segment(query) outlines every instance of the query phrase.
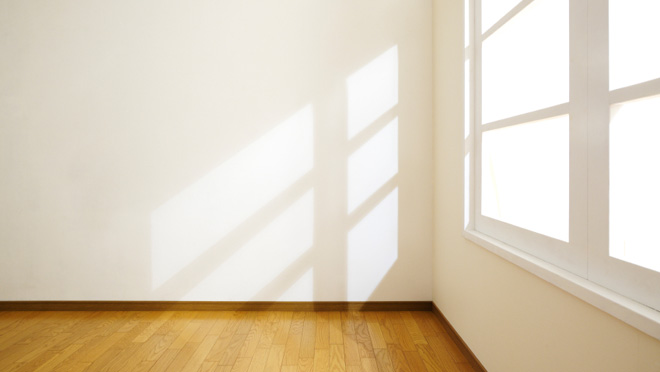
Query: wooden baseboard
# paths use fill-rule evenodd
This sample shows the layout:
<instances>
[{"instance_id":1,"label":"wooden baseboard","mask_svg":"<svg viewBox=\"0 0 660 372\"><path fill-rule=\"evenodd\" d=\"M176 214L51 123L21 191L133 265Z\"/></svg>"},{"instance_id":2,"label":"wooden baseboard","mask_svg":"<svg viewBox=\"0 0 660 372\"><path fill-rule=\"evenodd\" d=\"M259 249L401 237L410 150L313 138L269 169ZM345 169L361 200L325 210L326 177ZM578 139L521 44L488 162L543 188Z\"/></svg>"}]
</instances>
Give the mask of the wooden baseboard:
<instances>
[{"instance_id":1,"label":"wooden baseboard","mask_svg":"<svg viewBox=\"0 0 660 372\"><path fill-rule=\"evenodd\" d=\"M451 324L440 310L435 304L436 303L431 303L432 311L436 316L450 337L459 348L469 363L475 371L488 372L464 341L456 331Z\"/></svg>"},{"instance_id":2,"label":"wooden baseboard","mask_svg":"<svg viewBox=\"0 0 660 372\"><path fill-rule=\"evenodd\" d=\"M203 301L0 301L0 311L432 311L432 302L426 301L403 302L399 301L389 302L225 302Z\"/></svg>"}]
</instances>

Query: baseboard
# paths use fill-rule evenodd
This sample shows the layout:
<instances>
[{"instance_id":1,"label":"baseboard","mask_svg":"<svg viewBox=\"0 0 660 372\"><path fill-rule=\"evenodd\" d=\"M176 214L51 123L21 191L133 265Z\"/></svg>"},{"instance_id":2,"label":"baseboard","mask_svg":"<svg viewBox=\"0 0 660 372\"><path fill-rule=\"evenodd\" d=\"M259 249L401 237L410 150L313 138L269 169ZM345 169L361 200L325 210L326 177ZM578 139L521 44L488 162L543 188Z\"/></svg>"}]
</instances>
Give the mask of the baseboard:
<instances>
[{"instance_id":1,"label":"baseboard","mask_svg":"<svg viewBox=\"0 0 660 372\"><path fill-rule=\"evenodd\" d=\"M480 362L471 350L460 336L456 331L451 324L440 310L435 304L436 303L431 303L432 311L436 316L450 337L458 347L474 370L477 371L487 372L484 366Z\"/></svg>"},{"instance_id":2,"label":"baseboard","mask_svg":"<svg viewBox=\"0 0 660 372\"><path fill-rule=\"evenodd\" d=\"M229 302L200 301L0 301L0 311L432 311L432 302L428 301L358 302Z\"/></svg>"}]
</instances>

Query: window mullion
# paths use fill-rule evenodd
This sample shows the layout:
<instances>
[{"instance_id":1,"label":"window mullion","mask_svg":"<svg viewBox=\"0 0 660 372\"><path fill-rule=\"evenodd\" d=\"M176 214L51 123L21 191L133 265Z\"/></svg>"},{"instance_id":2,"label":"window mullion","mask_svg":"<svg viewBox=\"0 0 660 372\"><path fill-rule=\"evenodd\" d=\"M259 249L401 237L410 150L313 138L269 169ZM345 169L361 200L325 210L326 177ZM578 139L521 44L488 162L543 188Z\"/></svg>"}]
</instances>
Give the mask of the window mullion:
<instances>
[{"instance_id":1,"label":"window mullion","mask_svg":"<svg viewBox=\"0 0 660 372\"><path fill-rule=\"evenodd\" d=\"M588 196L588 234L589 276L591 281L602 274L597 273L603 268L602 261L608 256L609 236L609 98L608 0L589 0L588 23L588 94L588 152L588 175L589 179Z\"/></svg>"},{"instance_id":2,"label":"window mullion","mask_svg":"<svg viewBox=\"0 0 660 372\"><path fill-rule=\"evenodd\" d=\"M472 222L476 225L481 212L481 198L482 168L481 159L482 153L481 149L482 143L482 112L481 108L482 102L482 53L483 39L481 33L481 0L473 0L473 13L474 11L473 26L473 59L473 77L474 81L473 86L474 89L473 98L474 107L473 112L474 156L473 166L474 164L473 178L475 185L474 193L473 214L474 218Z\"/></svg>"},{"instance_id":3,"label":"window mullion","mask_svg":"<svg viewBox=\"0 0 660 372\"><path fill-rule=\"evenodd\" d=\"M588 242L587 226L588 222L588 150L587 146L589 129L588 125L589 109L588 105L589 81L588 75L589 63L588 16L589 11L587 2L580 0L571 0L569 6L570 17L569 21L570 69L570 121L569 140L570 144L569 167L569 241L581 269L576 274L586 277L588 265L588 252L587 248Z\"/></svg>"}]
</instances>

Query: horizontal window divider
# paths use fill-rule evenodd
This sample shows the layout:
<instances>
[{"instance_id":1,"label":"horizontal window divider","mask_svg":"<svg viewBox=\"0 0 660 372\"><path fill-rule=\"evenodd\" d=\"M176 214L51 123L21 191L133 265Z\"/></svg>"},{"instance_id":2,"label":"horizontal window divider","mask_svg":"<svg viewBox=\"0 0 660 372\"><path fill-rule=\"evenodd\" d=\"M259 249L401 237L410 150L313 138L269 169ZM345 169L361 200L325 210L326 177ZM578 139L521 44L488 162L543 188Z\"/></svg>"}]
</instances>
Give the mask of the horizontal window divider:
<instances>
[{"instance_id":1,"label":"horizontal window divider","mask_svg":"<svg viewBox=\"0 0 660 372\"><path fill-rule=\"evenodd\" d=\"M564 103L558 105L527 113L507 118L481 125L481 132L507 127L550 118L569 114L570 107L569 103Z\"/></svg>"},{"instance_id":2,"label":"horizontal window divider","mask_svg":"<svg viewBox=\"0 0 660 372\"><path fill-rule=\"evenodd\" d=\"M488 30L482 34L481 38L481 42L485 41L489 37L519 13L527 6L532 3L533 0L523 0L508 12L501 18L492 26Z\"/></svg>"},{"instance_id":3,"label":"horizontal window divider","mask_svg":"<svg viewBox=\"0 0 660 372\"><path fill-rule=\"evenodd\" d=\"M660 340L660 312L630 299L579 276L564 270L475 230L464 230L463 236L467 239L506 260L603 311L619 319L633 327L655 338Z\"/></svg>"},{"instance_id":4,"label":"horizontal window divider","mask_svg":"<svg viewBox=\"0 0 660 372\"><path fill-rule=\"evenodd\" d=\"M610 104L612 105L656 95L660 95L660 78L656 79L633 85L610 91Z\"/></svg>"}]
</instances>

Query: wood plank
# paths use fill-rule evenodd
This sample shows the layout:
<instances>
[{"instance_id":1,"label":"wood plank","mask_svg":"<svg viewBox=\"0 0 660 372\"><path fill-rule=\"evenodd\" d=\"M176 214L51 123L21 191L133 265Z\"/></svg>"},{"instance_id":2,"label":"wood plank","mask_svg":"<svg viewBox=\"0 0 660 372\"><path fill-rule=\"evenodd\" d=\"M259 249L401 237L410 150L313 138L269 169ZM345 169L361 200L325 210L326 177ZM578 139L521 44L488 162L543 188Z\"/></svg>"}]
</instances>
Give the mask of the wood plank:
<instances>
[{"instance_id":1,"label":"wood plank","mask_svg":"<svg viewBox=\"0 0 660 372\"><path fill-rule=\"evenodd\" d=\"M215 320L202 319L204 320L198 320L199 326L197 330L189 340L189 342L194 343L200 343L204 341L209 333L212 327L215 323Z\"/></svg>"},{"instance_id":2,"label":"wood plank","mask_svg":"<svg viewBox=\"0 0 660 372\"><path fill-rule=\"evenodd\" d=\"M196 372L200 369L211 349L219 337L220 336L208 336L200 343L194 343L192 342L189 344L197 346L195 351L187 363L182 371L187 372Z\"/></svg>"},{"instance_id":3,"label":"wood plank","mask_svg":"<svg viewBox=\"0 0 660 372\"><path fill-rule=\"evenodd\" d=\"M316 320L315 349L329 349L329 312L317 312L316 316Z\"/></svg>"},{"instance_id":4,"label":"wood plank","mask_svg":"<svg viewBox=\"0 0 660 372\"><path fill-rule=\"evenodd\" d=\"M171 349L182 349L185 345L196 332L200 325L199 323L190 322L183 330L180 334L178 338L174 340L174 342L168 347Z\"/></svg>"},{"instance_id":5,"label":"wood plank","mask_svg":"<svg viewBox=\"0 0 660 372\"><path fill-rule=\"evenodd\" d=\"M267 322L268 312L259 312L251 328L246 337L246 339L239 352L239 358L244 358L253 356L259 344L260 339L267 326Z\"/></svg>"},{"instance_id":6,"label":"wood plank","mask_svg":"<svg viewBox=\"0 0 660 372\"><path fill-rule=\"evenodd\" d=\"M155 362L149 372L161 372L166 371L170 364L173 362L180 350L176 349L166 349L162 354Z\"/></svg>"},{"instance_id":7,"label":"wood plank","mask_svg":"<svg viewBox=\"0 0 660 372\"><path fill-rule=\"evenodd\" d=\"M329 372L346 372L346 366L344 350L343 344L330 344L329 365Z\"/></svg>"},{"instance_id":8,"label":"wood plank","mask_svg":"<svg viewBox=\"0 0 660 372\"><path fill-rule=\"evenodd\" d=\"M377 312L376 315L381 332L384 340L386 344L400 344L399 340L392 323L391 318L394 313L390 312Z\"/></svg>"},{"instance_id":9,"label":"wood plank","mask_svg":"<svg viewBox=\"0 0 660 372\"><path fill-rule=\"evenodd\" d=\"M314 356L315 345L316 337L316 314L313 312L306 312L305 317L301 343L299 354L301 359L313 358Z\"/></svg>"},{"instance_id":10,"label":"wood plank","mask_svg":"<svg viewBox=\"0 0 660 372\"><path fill-rule=\"evenodd\" d=\"M156 320L150 322L149 326L142 331L133 341L136 342L146 342L160 327L174 315L175 312L167 311L161 313Z\"/></svg>"},{"instance_id":11,"label":"wood plank","mask_svg":"<svg viewBox=\"0 0 660 372\"><path fill-rule=\"evenodd\" d=\"M314 365L313 372L329 372L329 348L325 348L323 349L316 349L314 357Z\"/></svg>"},{"instance_id":12,"label":"wood plank","mask_svg":"<svg viewBox=\"0 0 660 372\"><path fill-rule=\"evenodd\" d=\"M374 351L376 358L375 358L380 372L394 372L394 368L393 366L387 349L375 349Z\"/></svg>"},{"instance_id":13,"label":"wood plank","mask_svg":"<svg viewBox=\"0 0 660 372\"><path fill-rule=\"evenodd\" d=\"M302 338L302 334L293 334L289 336L289 337L285 346L283 362L283 365L288 366L297 366L300 353L299 354Z\"/></svg>"},{"instance_id":14,"label":"wood plank","mask_svg":"<svg viewBox=\"0 0 660 372\"><path fill-rule=\"evenodd\" d=\"M388 354L392 363L395 372L414 372L411 368L408 363L404 353L400 346L396 345L388 345L387 348Z\"/></svg>"},{"instance_id":15,"label":"wood plank","mask_svg":"<svg viewBox=\"0 0 660 372\"><path fill-rule=\"evenodd\" d=\"M276 327L276 323L279 316L276 312L267 312L267 317L265 325L263 328L258 344L257 348L270 348L273 343L277 331Z\"/></svg>"},{"instance_id":16,"label":"wood plank","mask_svg":"<svg viewBox=\"0 0 660 372\"><path fill-rule=\"evenodd\" d=\"M359 352L355 334L344 334L344 352L346 365L351 366L360 366L361 364L360 352Z\"/></svg>"},{"instance_id":17,"label":"wood plank","mask_svg":"<svg viewBox=\"0 0 660 372\"><path fill-rule=\"evenodd\" d=\"M404 351L404 354L409 365L412 371L417 372L428 372L423 361L420 356L416 351Z\"/></svg>"},{"instance_id":18,"label":"wood plank","mask_svg":"<svg viewBox=\"0 0 660 372\"><path fill-rule=\"evenodd\" d=\"M417 344L418 352L426 367L428 371L433 372L441 372L445 371L454 372L456 371L455 364L448 353L444 349L437 353L429 344Z\"/></svg>"},{"instance_id":19,"label":"wood plank","mask_svg":"<svg viewBox=\"0 0 660 372\"><path fill-rule=\"evenodd\" d=\"M234 364L238 356L240 349L244 342L247 337L247 334L237 334L239 333L233 335L226 347L220 354L218 358L218 365L222 365L229 366Z\"/></svg>"},{"instance_id":20,"label":"wood plank","mask_svg":"<svg viewBox=\"0 0 660 372\"><path fill-rule=\"evenodd\" d=\"M247 357L245 358L238 358L233 366L228 370L231 372L247 372L249 368L252 361L252 357ZM227 366L218 366L216 370L213 372L220 372L228 369Z\"/></svg>"},{"instance_id":21,"label":"wood plank","mask_svg":"<svg viewBox=\"0 0 660 372\"><path fill-rule=\"evenodd\" d=\"M154 335L145 342L141 343L133 343L138 346L137 350L128 358L125 361L123 369L126 370L132 370L136 369L138 365L145 361L158 346L164 337L163 335Z\"/></svg>"},{"instance_id":22,"label":"wood plank","mask_svg":"<svg viewBox=\"0 0 660 372\"><path fill-rule=\"evenodd\" d=\"M405 324L399 312L392 312L391 314L390 321L395 333L397 336L398 343L404 351L416 351L416 345Z\"/></svg>"},{"instance_id":23,"label":"wood plank","mask_svg":"<svg viewBox=\"0 0 660 372\"><path fill-rule=\"evenodd\" d=\"M273 345L270 349L268 357L266 363L265 371L279 371L282 365L284 354L284 345Z\"/></svg>"},{"instance_id":24,"label":"wood plank","mask_svg":"<svg viewBox=\"0 0 660 372\"><path fill-rule=\"evenodd\" d=\"M252 358L248 371L249 372L263 372L265 369L265 367L269 353L269 349L265 348L258 348L255 354Z\"/></svg>"},{"instance_id":25,"label":"wood plank","mask_svg":"<svg viewBox=\"0 0 660 372\"><path fill-rule=\"evenodd\" d=\"M207 359L208 361L219 362L223 354L230 343L234 334L233 332L237 329L236 318L235 320L236 314L231 314L231 315L222 331L220 333L216 342L209 353ZM208 334L211 335L211 332ZM247 334L245 337L247 338Z\"/></svg>"},{"instance_id":26,"label":"wood plank","mask_svg":"<svg viewBox=\"0 0 660 372\"><path fill-rule=\"evenodd\" d=\"M427 339L432 349L437 353L444 356L448 355L454 363L466 363L467 361L458 348L449 338L446 339L440 336L428 336Z\"/></svg>"},{"instance_id":27,"label":"wood plank","mask_svg":"<svg viewBox=\"0 0 660 372\"><path fill-rule=\"evenodd\" d=\"M72 344L62 350L49 354L49 359L41 360L39 364L32 365L28 365L20 369L16 372L21 372L25 371L36 372L50 371L56 366L68 358L83 346L82 344Z\"/></svg>"},{"instance_id":28,"label":"wood plank","mask_svg":"<svg viewBox=\"0 0 660 372\"><path fill-rule=\"evenodd\" d=\"M216 363L208 361L204 361L201 366L198 372L215 372L217 366Z\"/></svg>"},{"instance_id":29,"label":"wood plank","mask_svg":"<svg viewBox=\"0 0 660 372\"><path fill-rule=\"evenodd\" d=\"M203 312L124 312L55 313L12 315L0 321L10 332L9 336L0 335L6 346L0 353L0 368L3 372L62 371L71 370L153 372L165 371L226 372L301 371L365 372L370 370L382 372L482 372L472 365L442 324L432 313L414 314L406 312ZM431 327L434 322L437 326L425 337L421 326Z\"/></svg>"},{"instance_id":30,"label":"wood plank","mask_svg":"<svg viewBox=\"0 0 660 372\"><path fill-rule=\"evenodd\" d=\"M349 312L341 312L342 332L343 334L347 334L350 335L355 334L355 332L353 322Z\"/></svg>"},{"instance_id":31,"label":"wood plank","mask_svg":"<svg viewBox=\"0 0 660 372\"><path fill-rule=\"evenodd\" d=\"M277 325L275 336L273 340L273 345L285 345L289 334L292 320L293 312L281 312L278 320Z\"/></svg>"},{"instance_id":32,"label":"wood plank","mask_svg":"<svg viewBox=\"0 0 660 372\"><path fill-rule=\"evenodd\" d=\"M363 372L379 372L377 363L375 358L362 358L362 368Z\"/></svg>"},{"instance_id":33,"label":"wood plank","mask_svg":"<svg viewBox=\"0 0 660 372\"><path fill-rule=\"evenodd\" d=\"M372 342L367 323L364 319L360 313L352 313L353 321L355 328L355 332L358 349L361 358L375 358L373 351L373 347Z\"/></svg>"},{"instance_id":34,"label":"wood plank","mask_svg":"<svg viewBox=\"0 0 660 372\"><path fill-rule=\"evenodd\" d=\"M182 347L178 352L174 359L169 365L165 371L168 372L181 372L196 350L199 345L195 344L188 343ZM171 350L177 350L176 348Z\"/></svg>"},{"instance_id":35,"label":"wood plank","mask_svg":"<svg viewBox=\"0 0 660 372\"><path fill-rule=\"evenodd\" d=\"M300 372L313 372L314 360L313 356L312 358L301 358L299 359L298 370Z\"/></svg>"},{"instance_id":36,"label":"wood plank","mask_svg":"<svg viewBox=\"0 0 660 372\"><path fill-rule=\"evenodd\" d=\"M332 344L343 344L343 331L340 312L329 312L329 342L332 346Z\"/></svg>"},{"instance_id":37,"label":"wood plank","mask_svg":"<svg viewBox=\"0 0 660 372\"><path fill-rule=\"evenodd\" d=\"M235 334L247 334L251 328L256 318L257 314L258 313L252 312L244 312L244 316L239 319L237 328L235 332Z\"/></svg>"},{"instance_id":38,"label":"wood plank","mask_svg":"<svg viewBox=\"0 0 660 372\"><path fill-rule=\"evenodd\" d=\"M367 325L372 344L374 349L387 348L387 344L381 330L378 319L376 313L372 312L366 312L365 315Z\"/></svg>"}]
</instances>

